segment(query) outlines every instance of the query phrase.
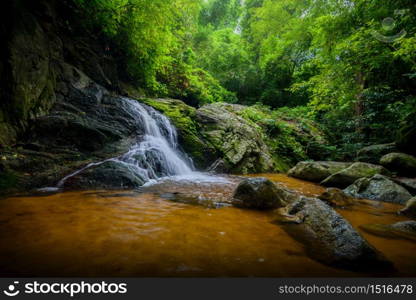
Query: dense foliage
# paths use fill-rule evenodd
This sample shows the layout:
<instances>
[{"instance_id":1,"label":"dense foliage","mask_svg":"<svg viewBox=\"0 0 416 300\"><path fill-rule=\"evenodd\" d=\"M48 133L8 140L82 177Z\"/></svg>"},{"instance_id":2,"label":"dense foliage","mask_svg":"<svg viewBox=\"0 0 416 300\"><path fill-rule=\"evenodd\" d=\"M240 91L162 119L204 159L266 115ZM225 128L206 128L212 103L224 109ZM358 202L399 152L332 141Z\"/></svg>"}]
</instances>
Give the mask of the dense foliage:
<instances>
[{"instance_id":1,"label":"dense foliage","mask_svg":"<svg viewBox=\"0 0 416 300\"><path fill-rule=\"evenodd\" d=\"M371 143L392 142L403 120L416 113L415 81L416 77L416 7L413 0L244 0L74 0L83 13L88 16L86 25L104 34L123 54L125 66L133 81L150 95L177 97L194 106L221 101L248 104L261 104L275 109L287 107L304 112L304 116L319 121L329 134L333 143L338 146L340 158L352 154L358 148Z\"/></svg>"}]
</instances>

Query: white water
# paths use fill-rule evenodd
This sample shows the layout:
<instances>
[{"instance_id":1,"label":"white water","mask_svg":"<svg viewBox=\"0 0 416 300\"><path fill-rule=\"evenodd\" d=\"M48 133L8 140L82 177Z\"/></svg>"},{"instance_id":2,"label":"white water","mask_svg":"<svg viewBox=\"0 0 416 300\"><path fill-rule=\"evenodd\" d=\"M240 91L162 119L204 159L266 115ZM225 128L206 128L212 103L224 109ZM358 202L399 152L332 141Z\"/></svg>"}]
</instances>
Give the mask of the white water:
<instances>
[{"instance_id":1,"label":"white water","mask_svg":"<svg viewBox=\"0 0 416 300\"><path fill-rule=\"evenodd\" d=\"M146 183L147 186L162 180L170 179L179 181L210 182L223 181L227 179L212 176L202 173L194 172L194 167L191 160L187 158L185 154L180 151L178 144L178 138L176 129L166 117L152 108L141 104L137 101L126 98L122 98L123 104L123 108L137 123L137 128L142 128L144 135L138 134L138 140L137 144L133 145L128 152L119 157L113 158L100 162L92 163L81 169L65 177L58 183L57 188L62 188L68 179L80 174L91 167L95 167L110 161L122 164L128 168L132 173ZM47 187L45 190L51 189Z\"/></svg>"}]
</instances>

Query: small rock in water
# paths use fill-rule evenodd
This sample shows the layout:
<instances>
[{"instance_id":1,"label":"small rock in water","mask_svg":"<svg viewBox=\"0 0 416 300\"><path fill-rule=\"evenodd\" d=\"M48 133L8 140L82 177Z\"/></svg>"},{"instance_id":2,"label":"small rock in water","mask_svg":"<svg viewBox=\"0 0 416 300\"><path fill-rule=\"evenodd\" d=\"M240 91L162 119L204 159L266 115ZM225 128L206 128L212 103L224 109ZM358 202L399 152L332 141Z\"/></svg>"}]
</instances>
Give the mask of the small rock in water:
<instances>
[{"instance_id":1,"label":"small rock in water","mask_svg":"<svg viewBox=\"0 0 416 300\"><path fill-rule=\"evenodd\" d=\"M336 188L328 188L325 192L318 197L321 200L325 202L334 207L345 207L350 206L355 204L355 199L346 194L341 190Z\"/></svg>"},{"instance_id":2,"label":"small rock in water","mask_svg":"<svg viewBox=\"0 0 416 300\"><path fill-rule=\"evenodd\" d=\"M296 194L279 185L274 184L273 182L265 178L250 178L241 182L234 193L233 200L233 205L237 207L243 208L265 210L283 207L297 198Z\"/></svg>"}]
</instances>

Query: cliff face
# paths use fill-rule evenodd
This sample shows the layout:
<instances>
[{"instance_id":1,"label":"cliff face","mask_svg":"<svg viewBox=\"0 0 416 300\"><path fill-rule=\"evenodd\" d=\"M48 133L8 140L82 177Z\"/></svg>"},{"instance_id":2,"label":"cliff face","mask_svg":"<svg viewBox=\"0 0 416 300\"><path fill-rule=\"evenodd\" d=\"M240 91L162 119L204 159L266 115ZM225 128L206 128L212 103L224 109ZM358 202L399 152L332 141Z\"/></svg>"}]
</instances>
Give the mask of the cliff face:
<instances>
[{"instance_id":1,"label":"cliff face","mask_svg":"<svg viewBox=\"0 0 416 300\"><path fill-rule=\"evenodd\" d=\"M65 175L91 162L111 157L129 148L131 136L137 132L128 118L119 107L116 94L120 91L118 63L113 57L109 43L102 37L84 31L77 20L76 9L70 6L71 1L45 0L15 0L2 2L1 7L2 21L0 31L2 42L0 57L0 190L15 192L54 184Z\"/></svg>"},{"instance_id":2,"label":"cliff face","mask_svg":"<svg viewBox=\"0 0 416 300\"><path fill-rule=\"evenodd\" d=\"M86 35L77 24L75 10L67 1L20 0L2 2L2 22L0 32L3 46L1 50L0 71L1 96L0 107L0 146L4 147L15 144L19 138L29 127L33 119L46 115L57 101L62 100L60 93L68 80L64 65L70 65L82 71L101 85L111 90L118 90L118 82L117 65L104 41L90 35Z\"/></svg>"}]
</instances>

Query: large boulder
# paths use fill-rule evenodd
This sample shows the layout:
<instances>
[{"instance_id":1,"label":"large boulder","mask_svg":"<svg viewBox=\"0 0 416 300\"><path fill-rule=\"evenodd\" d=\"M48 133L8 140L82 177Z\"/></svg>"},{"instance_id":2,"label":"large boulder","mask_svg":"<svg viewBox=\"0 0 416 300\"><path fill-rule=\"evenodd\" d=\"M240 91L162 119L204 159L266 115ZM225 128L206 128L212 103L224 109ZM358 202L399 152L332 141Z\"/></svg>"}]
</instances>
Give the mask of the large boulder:
<instances>
[{"instance_id":1,"label":"large boulder","mask_svg":"<svg viewBox=\"0 0 416 300\"><path fill-rule=\"evenodd\" d=\"M318 198L323 201L334 207L345 207L353 205L356 203L355 199L350 196L346 194L341 190L336 188L328 188L325 192L321 194Z\"/></svg>"},{"instance_id":2,"label":"large boulder","mask_svg":"<svg viewBox=\"0 0 416 300\"><path fill-rule=\"evenodd\" d=\"M361 162L371 163L374 164L378 164L383 156L390 153L397 151L397 147L395 143L391 143L389 144L385 144L373 145L366 147L365 147L358 151L357 156L357 160Z\"/></svg>"},{"instance_id":3,"label":"large boulder","mask_svg":"<svg viewBox=\"0 0 416 300\"><path fill-rule=\"evenodd\" d=\"M322 185L332 187L345 188L352 184L357 180L361 178L367 177L371 177L377 174L388 174L388 171L384 167L376 165L366 163L362 163L358 162L353 164L349 167L338 172L330 176L322 181Z\"/></svg>"},{"instance_id":4,"label":"large boulder","mask_svg":"<svg viewBox=\"0 0 416 300\"><path fill-rule=\"evenodd\" d=\"M266 178L250 178L241 182L237 188L233 196L233 205L237 207L243 208L264 210L280 208L285 206L296 199L297 195L283 187L274 183Z\"/></svg>"},{"instance_id":5,"label":"large boulder","mask_svg":"<svg viewBox=\"0 0 416 300\"><path fill-rule=\"evenodd\" d=\"M401 153L391 153L381 157L380 164L392 171L396 172L401 175L408 176L416 177L416 157L407 154Z\"/></svg>"},{"instance_id":6,"label":"large boulder","mask_svg":"<svg viewBox=\"0 0 416 300\"><path fill-rule=\"evenodd\" d=\"M412 218L416 218L416 197L414 197L407 201L405 208L400 211L399 213L407 216Z\"/></svg>"},{"instance_id":7,"label":"large boulder","mask_svg":"<svg viewBox=\"0 0 416 300\"><path fill-rule=\"evenodd\" d=\"M298 217L295 220L301 220L300 224L295 223L284 226L285 230L295 238L305 244L305 247L311 257L323 263L337 267L356 270L370 270L372 271L392 268L392 264L385 259L382 254L374 248L340 215L328 205L318 199L301 197L301 198L288 206L287 210L290 215Z\"/></svg>"},{"instance_id":8,"label":"large boulder","mask_svg":"<svg viewBox=\"0 0 416 300\"><path fill-rule=\"evenodd\" d=\"M353 197L360 198L364 198L373 200L386 202L400 204L404 205L412 196L406 189L399 185L395 183L387 177L380 175L376 175L371 178L363 178L358 180L353 184L343 191Z\"/></svg>"},{"instance_id":9,"label":"large boulder","mask_svg":"<svg viewBox=\"0 0 416 300\"><path fill-rule=\"evenodd\" d=\"M145 182L138 176L126 165L122 163L113 161L109 161L102 164L88 168L82 172L70 178L65 182L63 187L66 189L130 189L138 188L144 184Z\"/></svg>"},{"instance_id":10,"label":"large boulder","mask_svg":"<svg viewBox=\"0 0 416 300\"><path fill-rule=\"evenodd\" d=\"M316 162L300 162L293 168L289 171L288 175L292 177L314 182L320 182L326 178L352 165L352 163L341 162L321 161Z\"/></svg>"},{"instance_id":11,"label":"large boulder","mask_svg":"<svg viewBox=\"0 0 416 300\"><path fill-rule=\"evenodd\" d=\"M264 143L262 134L259 128L250 123L235 112L245 107L221 103L216 103L203 106L196 112L196 119L199 124L200 130L202 134L207 140L212 145L217 149L219 155L229 167L229 172L243 174L270 171L275 170L275 165L271 156L269 147Z\"/></svg>"},{"instance_id":12,"label":"large boulder","mask_svg":"<svg viewBox=\"0 0 416 300\"><path fill-rule=\"evenodd\" d=\"M376 224L370 224L361 226L360 228L365 231L371 234L383 237L391 238L396 239L407 239L412 241L416 241L416 221L406 221L402 222L399 222L392 225Z\"/></svg>"}]
</instances>

